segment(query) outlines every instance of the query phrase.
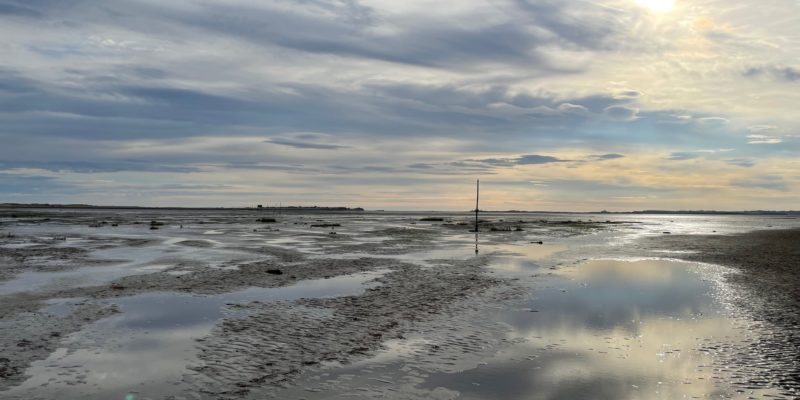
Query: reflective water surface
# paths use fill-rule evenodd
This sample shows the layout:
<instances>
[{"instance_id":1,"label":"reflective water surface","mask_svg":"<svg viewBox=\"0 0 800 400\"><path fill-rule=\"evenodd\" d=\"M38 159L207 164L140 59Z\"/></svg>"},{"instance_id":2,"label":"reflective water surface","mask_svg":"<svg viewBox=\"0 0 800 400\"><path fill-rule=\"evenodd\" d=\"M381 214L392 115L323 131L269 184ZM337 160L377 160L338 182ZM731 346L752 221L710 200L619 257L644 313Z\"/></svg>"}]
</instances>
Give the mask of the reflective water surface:
<instances>
[{"instance_id":1,"label":"reflective water surface","mask_svg":"<svg viewBox=\"0 0 800 400\"><path fill-rule=\"evenodd\" d=\"M526 272L531 278L531 298L477 315L467 326L450 321L467 335L486 334L498 323L506 329L494 332L481 348L458 354L447 352L458 341L456 332L439 336L415 336L387 342L385 349L369 359L343 366L339 365L300 383L298 387L279 393L277 397L314 399L375 398L512 399L580 399L787 398L776 390L747 385L747 378L717 362L717 348L738 348L745 352L757 335L748 331L747 323L731 316L724 305L725 287L719 275L727 272L723 267L661 259L597 259L550 267L556 261L533 250L530 258L526 253L527 244L502 245L497 271L522 279ZM491 350L496 342L507 343L498 351Z\"/></svg>"},{"instance_id":2,"label":"reflective water surface","mask_svg":"<svg viewBox=\"0 0 800 400\"><path fill-rule=\"evenodd\" d=\"M250 288L229 293L209 296L158 292L114 299L112 303L119 307L121 314L93 324L90 328L69 338L63 346L44 360L35 362L28 372L32 377L23 384L2 394L16 398L54 398L59 397L100 399L117 398L126 393L143 393L149 397L182 392L177 386L196 356L196 340L206 337L213 327L226 315L234 315L228 304L245 304L252 301L291 301L303 298L320 298L356 295L378 284L373 280L387 271L375 271L325 279L302 281L290 286L274 288ZM56 299L43 312L61 316L68 314L79 299Z\"/></svg>"},{"instance_id":3,"label":"reflective water surface","mask_svg":"<svg viewBox=\"0 0 800 400\"><path fill-rule=\"evenodd\" d=\"M479 367L456 373L433 374L424 385L428 387L444 387L458 392L463 399L503 398L508 399L658 399L740 397L770 395L769 391L745 390L727 385L725 372L714 366L714 354L700 350L706 343L719 341L738 342L747 339L747 333L738 322L727 317L716 297L715 283L706 279L701 267L694 264L664 260L592 260L559 271L535 291L535 297L515 311L505 313L500 319L511 327L511 337L521 339L521 343L497 355Z\"/></svg>"}]
</instances>

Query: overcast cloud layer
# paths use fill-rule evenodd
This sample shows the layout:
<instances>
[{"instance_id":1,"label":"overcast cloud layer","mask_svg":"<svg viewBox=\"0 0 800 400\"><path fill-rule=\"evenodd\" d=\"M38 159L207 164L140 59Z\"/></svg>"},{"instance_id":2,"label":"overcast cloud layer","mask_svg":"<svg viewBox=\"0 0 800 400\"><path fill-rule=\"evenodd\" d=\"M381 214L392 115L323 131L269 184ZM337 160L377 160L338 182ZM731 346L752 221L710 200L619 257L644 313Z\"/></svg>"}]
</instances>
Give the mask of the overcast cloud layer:
<instances>
[{"instance_id":1,"label":"overcast cloud layer","mask_svg":"<svg viewBox=\"0 0 800 400\"><path fill-rule=\"evenodd\" d=\"M666 0L554 1L516 0L439 2L374 0L304 1L161 1L5 0L0 5L0 201L134 205L251 206L255 204L340 205L390 209L469 209L475 179L482 179L486 208L542 210L722 209L800 209L800 2L793 0L750 2Z\"/></svg>"}]
</instances>

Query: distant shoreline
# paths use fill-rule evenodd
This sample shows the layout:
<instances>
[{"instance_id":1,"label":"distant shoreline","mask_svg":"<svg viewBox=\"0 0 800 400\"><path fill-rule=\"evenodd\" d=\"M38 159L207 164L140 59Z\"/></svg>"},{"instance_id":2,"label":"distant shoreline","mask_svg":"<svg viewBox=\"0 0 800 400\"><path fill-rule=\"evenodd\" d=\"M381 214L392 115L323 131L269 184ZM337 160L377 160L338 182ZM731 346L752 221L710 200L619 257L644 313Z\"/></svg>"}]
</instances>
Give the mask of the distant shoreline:
<instances>
[{"instance_id":1,"label":"distant shoreline","mask_svg":"<svg viewBox=\"0 0 800 400\"><path fill-rule=\"evenodd\" d=\"M0 205L0 209L92 209L111 210L115 209L126 210L224 210L241 211L245 210L256 211L276 210L287 211L338 211L361 212L366 211L360 207L351 208L347 207L331 207L315 206L303 207L297 206L275 207L160 207L138 206L104 206L77 204L62 205L58 204L26 204L4 203Z\"/></svg>"},{"instance_id":2,"label":"distant shoreline","mask_svg":"<svg viewBox=\"0 0 800 400\"><path fill-rule=\"evenodd\" d=\"M1 203L0 209L65 209L88 210L94 209L103 210L177 210L200 211L206 210L253 211L312 211L335 212L382 212L435 213L473 213L475 210L448 211L436 210L418 210L414 211L392 210L366 210L362 207L308 206L260 207L176 207L126 206L104 206L81 204L33 204ZM702 210L646 210L624 211L577 211L505 210L480 210L481 213L508 213L531 214L592 214L615 215L758 215L781 216L793 216L800 217L800 210L754 210L732 211Z\"/></svg>"}]
</instances>

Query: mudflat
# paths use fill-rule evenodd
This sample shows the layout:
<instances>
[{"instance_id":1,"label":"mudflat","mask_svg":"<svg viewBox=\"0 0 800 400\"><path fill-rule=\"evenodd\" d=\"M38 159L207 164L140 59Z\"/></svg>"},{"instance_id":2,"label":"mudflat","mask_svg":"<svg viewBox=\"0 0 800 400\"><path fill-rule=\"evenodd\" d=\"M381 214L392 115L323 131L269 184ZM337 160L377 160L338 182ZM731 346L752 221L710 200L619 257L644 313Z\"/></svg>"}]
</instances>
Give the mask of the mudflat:
<instances>
[{"instance_id":1,"label":"mudflat","mask_svg":"<svg viewBox=\"0 0 800 400\"><path fill-rule=\"evenodd\" d=\"M478 236L473 231L474 216L464 213L327 213L275 215L256 211L208 210L2 210L0 220L0 397L12 399L183 399L330 399L334 398L457 399L513 399L751 397L793 398L798 389L797 362L796 229L752 230L765 225L797 228L800 220L753 217L658 217L567 214L488 214L481 217ZM726 235L696 235L717 230Z\"/></svg>"},{"instance_id":2,"label":"mudflat","mask_svg":"<svg viewBox=\"0 0 800 400\"><path fill-rule=\"evenodd\" d=\"M769 324L770 333L760 339L752 361L768 367L782 384L795 387L800 381L800 365L797 360L800 353L800 229L776 229L772 230L757 230L743 233L724 235L671 235L651 239L651 244L655 247L682 251L676 257L687 260L724 265L734 268L734 272L727 274L726 278L737 290L733 298L737 306L749 311L752 318ZM764 364L764 358L770 361Z\"/></svg>"}]
</instances>

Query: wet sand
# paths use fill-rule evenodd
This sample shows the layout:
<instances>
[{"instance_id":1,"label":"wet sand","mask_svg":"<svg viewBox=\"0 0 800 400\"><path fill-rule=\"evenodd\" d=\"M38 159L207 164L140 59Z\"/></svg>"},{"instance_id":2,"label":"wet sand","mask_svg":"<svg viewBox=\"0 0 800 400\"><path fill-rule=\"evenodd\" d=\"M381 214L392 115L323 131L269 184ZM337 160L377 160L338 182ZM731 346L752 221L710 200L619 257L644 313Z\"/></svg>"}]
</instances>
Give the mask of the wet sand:
<instances>
[{"instance_id":1,"label":"wet sand","mask_svg":"<svg viewBox=\"0 0 800 400\"><path fill-rule=\"evenodd\" d=\"M684 250L692 252L678 255L682 259L712 263L735 267L742 273L733 275L731 279L758 292L759 296L796 312L784 313L786 317L800 317L800 228L790 230L762 230L733 235L673 235L652 239L658 243L653 246Z\"/></svg>"},{"instance_id":2,"label":"wet sand","mask_svg":"<svg viewBox=\"0 0 800 400\"><path fill-rule=\"evenodd\" d=\"M731 355L740 364L758 365L770 369L770 378L783 387L800 394L800 229L784 230L761 230L731 235L673 235L650 239L649 245L658 248L684 251L674 255L678 258L735 267L735 272L726 275L727 281L735 285L735 294L732 298L736 305L747 311L754 320L763 322L762 329L766 332L756 345L756 350L747 355Z\"/></svg>"},{"instance_id":3,"label":"wet sand","mask_svg":"<svg viewBox=\"0 0 800 400\"><path fill-rule=\"evenodd\" d=\"M292 215L268 225L257 222L257 213L223 213L214 217L198 213L119 214L70 212L7 218L1 227L14 233L4 237L0 245L3 267L0 276L0 345L6 350L0 360L0 390L24 382L34 386L37 370L28 368L38 360L45 360L57 378L50 393L48 380L35 388L24 385L8 396L47 398L49 393L66 396L107 398L114 390L57 390L61 383L77 388L90 386L91 369L76 373L51 355L64 348L66 357L83 350L80 345L65 346L66 338L76 334L81 341L102 342L104 331L92 332L95 323L117 313L123 321L138 297L157 293L168 309L170 301L181 302L180 292L198 296L220 296L234 300L200 308L198 321L211 320L197 339L193 365L175 368L186 375L174 382L182 387L174 392L213 396L244 396L250 387L271 386L278 382L290 382L298 372L330 360L345 362L354 357L362 357L379 348L385 338L402 335L411 321L423 320L466 297L476 295L502 283L485 272L486 257L466 256L464 261L448 260L433 262L442 224L417 223L417 218L364 219L357 215ZM290 288L360 273L377 273L373 288L363 295L326 300L327 294L286 303L245 299L270 299L269 288ZM263 349L281 342L268 365L263 360ZM235 295L250 288L267 290L243 297ZM305 334L310 326L316 326L318 341ZM425 254L408 262L397 255ZM336 232L328 226L332 220L343 226ZM239 345L245 336L251 352ZM52 315L54 307L65 310L62 315ZM135 310L143 314L158 314L153 310ZM227 361L238 352L237 364Z\"/></svg>"},{"instance_id":4,"label":"wet sand","mask_svg":"<svg viewBox=\"0 0 800 400\"><path fill-rule=\"evenodd\" d=\"M471 215L451 214L429 219L413 214L293 214L280 216L275 223L263 223L258 212L143 211L93 212L48 210L11 216L9 211L0 212L0 369L0 397L12 399L63 398L101 399L131 396L136 399L365 398L432 398L465 399L506 398L579 398L601 393L617 398L672 398L676 396L758 397L791 398L797 368L776 341L794 340L787 329L775 329L791 298L777 300L727 269L678 263L665 256L735 266L737 246L712 236L659 235L662 230L723 229L746 231L763 220L647 220L602 216L488 215L482 223L479 239L471 232ZM777 272L792 273L782 260L793 260L791 237L782 241L784 254L773 249L752 258L752 264L770 255ZM765 233L764 243L775 243L774 233ZM634 261L644 256L658 257L662 261ZM764 283L777 274L762 272Z\"/></svg>"},{"instance_id":5,"label":"wet sand","mask_svg":"<svg viewBox=\"0 0 800 400\"><path fill-rule=\"evenodd\" d=\"M194 369L200 376L189 376L192 383L202 382L200 393L212 394L215 398L238 397L249 393L251 389L288 382L301 373L301 368L329 363L348 363L371 354L380 349L384 340L401 338L417 330L411 326L416 322L425 321L451 308L461 299L474 297L498 285L499 281L486 276L481 269L486 260L476 260L442 263L434 271L410 264L398 265L390 272L378 279L379 285L366 291L364 295L321 299L303 299L291 306L256 302L241 306L236 310L247 310L247 317L227 319L213 331L210 339L202 341L199 359L205 364Z\"/></svg>"}]
</instances>

